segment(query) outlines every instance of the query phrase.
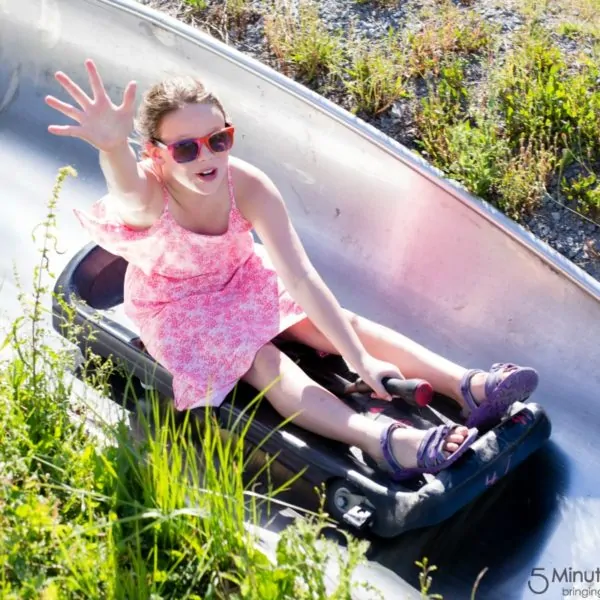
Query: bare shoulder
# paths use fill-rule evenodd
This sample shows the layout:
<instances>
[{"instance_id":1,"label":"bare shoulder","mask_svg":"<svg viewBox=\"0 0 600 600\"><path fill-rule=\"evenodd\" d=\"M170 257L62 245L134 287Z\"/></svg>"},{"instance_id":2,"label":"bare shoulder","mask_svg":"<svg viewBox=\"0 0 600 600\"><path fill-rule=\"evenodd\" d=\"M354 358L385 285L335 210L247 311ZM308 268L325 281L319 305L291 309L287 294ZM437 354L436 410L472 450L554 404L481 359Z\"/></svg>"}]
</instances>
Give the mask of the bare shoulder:
<instances>
[{"instance_id":1,"label":"bare shoulder","mask_svg":"<svg viewBox=\"0 0 600 600\"><path fill-rule=\"evenodd\" d=\"M284 208L281 194L272 180L264 171L248 162L239 158L230 156L230 166L236 203L243 216L253 223L266 213L278 209Z\"/></svg>"}]
</instances>

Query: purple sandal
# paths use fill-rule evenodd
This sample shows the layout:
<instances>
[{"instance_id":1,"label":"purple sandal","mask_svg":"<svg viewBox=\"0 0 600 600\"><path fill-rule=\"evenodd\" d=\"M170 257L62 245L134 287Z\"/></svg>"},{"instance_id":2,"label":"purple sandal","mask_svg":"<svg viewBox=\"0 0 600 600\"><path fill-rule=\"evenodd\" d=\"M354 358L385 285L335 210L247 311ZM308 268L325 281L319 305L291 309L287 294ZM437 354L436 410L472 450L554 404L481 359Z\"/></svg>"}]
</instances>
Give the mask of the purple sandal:
<instances>
[{"instance_id":1,"label":"purple sandal","mask_svg":"<svg viewBox=\"0 0 600 600\"><path fill-rule=\"evenodd\" d=\"M407 427L397 422L392 422L382 431L380 440L385 462L380 468L387 472L394 481L400 481L416 477L425 473L434 474L447 468L463 455L466 450L472 445L478 435L477 429L473 428L458 449L447 457L443 447L449 433L460 425L456 424L439 426L430 428L420 445L417 454L417 467L406 468L399 464L392 451L391 444L391 437L394 429Z\"/></svg>"},{"instance_id":2,"label":"purple sandal","mask_svg":"<svg viewBox=\"0 0 600 600\"><path fill-rule=\"evenodd\" d=\"M468 408L463 411L463 416L467 416L466 427L487 428L498 423L506 413L508 408L515 402L522 402L528 398L537 387L539 379L538 374L534 369L527 367L521 367L508 363L495 363L492 367L485 383L485 400L478 406L471 391L471 379L475 374L485 372L477 369L467 370L461 382L461 391ZM504 379L501 378L508 373Z\"/></svg>"}]
</instances>

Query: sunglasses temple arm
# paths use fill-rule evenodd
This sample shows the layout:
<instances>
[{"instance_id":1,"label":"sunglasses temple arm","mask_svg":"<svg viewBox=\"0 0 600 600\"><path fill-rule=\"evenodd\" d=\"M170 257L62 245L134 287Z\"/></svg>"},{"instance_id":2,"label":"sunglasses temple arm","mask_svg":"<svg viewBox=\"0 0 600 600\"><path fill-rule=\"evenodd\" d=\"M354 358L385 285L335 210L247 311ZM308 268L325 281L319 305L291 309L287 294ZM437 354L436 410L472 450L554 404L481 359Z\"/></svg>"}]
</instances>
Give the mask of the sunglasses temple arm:
<instances>
[{"instance_id":1,"label":"sunglasses temple arm","mask_svg":"<svg viewBox=\"0 0 600 600\"><path fill-rule=\"evenodd\" d=\"M163 143L158 140L154 139L153 138L152 142L154 145L160 148L164 149L168 149L168 147Z\"/></svg>"}]
</instances>

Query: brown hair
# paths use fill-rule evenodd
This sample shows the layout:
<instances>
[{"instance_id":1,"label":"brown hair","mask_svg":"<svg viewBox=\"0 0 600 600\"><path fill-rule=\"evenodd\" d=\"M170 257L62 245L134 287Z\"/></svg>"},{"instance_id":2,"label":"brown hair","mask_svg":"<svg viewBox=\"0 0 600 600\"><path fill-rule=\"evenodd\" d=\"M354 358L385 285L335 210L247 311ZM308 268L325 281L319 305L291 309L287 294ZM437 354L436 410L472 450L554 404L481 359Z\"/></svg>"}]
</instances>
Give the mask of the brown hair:
<instances>
[{"instance_id":1,"label":"brown hair","mask_svg":"<svg viewBox=\"0 0 600 600\"><path fill-rule=\"evenodd\" d=\"M159 129L163 118L169 113L183 107L187 104L204 103L216 106L224 116L225 122L229 125L229 118L221 102L215 94L209 91L201 81L191 76L176 76L164 80L152 86L144 95L138 113L136 121L136 128L143 141L151 141L159 138Z\"/></svg>"}]
</instances>

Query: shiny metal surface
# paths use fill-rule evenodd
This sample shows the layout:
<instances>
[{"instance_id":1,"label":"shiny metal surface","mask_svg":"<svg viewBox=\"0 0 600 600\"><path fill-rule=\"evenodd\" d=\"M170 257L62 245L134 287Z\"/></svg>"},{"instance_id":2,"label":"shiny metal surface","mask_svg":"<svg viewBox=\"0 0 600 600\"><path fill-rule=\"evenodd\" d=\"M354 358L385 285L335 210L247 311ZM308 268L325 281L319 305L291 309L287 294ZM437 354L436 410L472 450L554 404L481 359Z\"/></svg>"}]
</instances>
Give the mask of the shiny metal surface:
<instances>
[{"instance_id":1,"label":"shiny metal surface","mask_svg":"<svg viewBox=\"0 0 600 600\"><path fill-rule=\"evenodd\" d=\"M61 201L60 221L63 256L53 265L57 272L87 239L70 210L87 206L105 190L95 152L81 141L55 138L46 132L47 125L61 117L43 104L44 94L61 94L52 72L60 68L85 83L83 59L94 57L111 93L118 94L131 77L143 88L168 73L190 71L199 75L220 94L238 129L237 154L264 169L280 187L294 221L314 263L345 306L402 331L456 361L485 368L498 359L535 365L542 377L536 400L546 406L554 427L552 441L511 477L503 480L468 511L440 527L382 544L374 543L372 558L416 584L414 561L426 553L440 569L434 575L434 589L452 599L466 598L479 571L488 566L478 598L559 598L571 584L554 580L544 595L533 593L544 581L530 577L534 567L551 578L553 570L600 568L600 484L596 462L600 456L600 377L598 343L600 339L600 284L490 207L464 193L396 143L330 103L231 48L131 1L113 0L0 0L0 155L2 246L0 277L7 279L2 289L3 309L14 315L13 260L26 279L38 257L30 241L30 230L42 218L57 168L70 163L80 172L78 180L69 181Z\"/></svg>"}]
</instances>

